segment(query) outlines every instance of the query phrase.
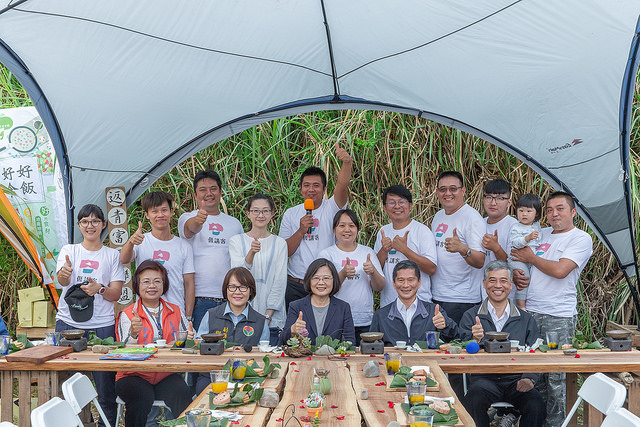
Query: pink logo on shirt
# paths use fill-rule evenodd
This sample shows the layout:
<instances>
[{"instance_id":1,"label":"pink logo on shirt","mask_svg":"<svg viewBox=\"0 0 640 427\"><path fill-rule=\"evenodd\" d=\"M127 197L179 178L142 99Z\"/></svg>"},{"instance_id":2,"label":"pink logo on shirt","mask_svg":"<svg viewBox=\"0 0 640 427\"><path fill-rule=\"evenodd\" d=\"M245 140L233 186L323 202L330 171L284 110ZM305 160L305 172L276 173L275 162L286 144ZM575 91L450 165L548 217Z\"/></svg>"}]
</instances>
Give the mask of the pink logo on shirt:
<instances>
[{"instance_id":1,"label":"pink logo on shirt","mask_svg":"<svg viewBox=\"0 0 640 427\"><path fill-rule=\"evenodd\" d=\"M350 265L357 267L358 265L358 261L353 259L350 259ZM346 259L342 260L342 266L343 268L346 264Z\"/></svg>"},{"instance_id":2,"label":"pink logo on shirt","mask_svg":"<svg viewBox=\"0 0 640 427\"><path fill-rule=\"evenodd\" d=\"M95 270L99 268L99 263L98 261L90 260L81 260L79 268L81 268L83 273L85 274L89 274L93 272Z\"/></svg>"},{"instance_id":3,"label":"pink logo on shirt","mask_svg":"<svg viewBox=\"0 0 640 427\"><path fill-rule=\"evenodd\" d=\"M223 226L221 224L211 223L213 224L209 224L209 229L212 233L215 236L219 235L223 230Z\"/></svg>"},{"instance_id":4,"label":"pink logo on shirt","mask_svg":"<svg viewBox=\"0 0 640 427\"><path fill-rule=\"evenodd\" d=\"M448 225L443 223L442 223L437 226L435 236L438 237L442 237L446 232L448 228Z\"/></svg>"},{"instance_id":5,"label":"pink logo on shirt","mask_svg":"<svg viewBox=\"0 0 640 427\"><path fill-rule=\"evenodd\" d=\"M311 228L311 233L312 233L316 230L319 225L319 219L317 218L313 218L313 226Z\"/></svg>"},{"instance_id":6,"label":"pink logo on shirt","mask_svg":"<svg viewBox=\"0 0 640 427\"><path fill-rule=\"evenodd\" d=\"M169 260L170 258L170 253L166 251L159 250L155 250L153 254L153 259L161 264L164 264L164 262Z\"/></svg>"},{"instance_id":7,"label":"pink logo on shirt","mask_svg":"<svg viewBox=\"0 0 640 427\"><path fill-rule=\"evenodd\" d=\"M535 255L540 256L544 255L547 252L551 245L548 243L544 243L537 247L536 250Z\"/></svg>"}]
</instances>

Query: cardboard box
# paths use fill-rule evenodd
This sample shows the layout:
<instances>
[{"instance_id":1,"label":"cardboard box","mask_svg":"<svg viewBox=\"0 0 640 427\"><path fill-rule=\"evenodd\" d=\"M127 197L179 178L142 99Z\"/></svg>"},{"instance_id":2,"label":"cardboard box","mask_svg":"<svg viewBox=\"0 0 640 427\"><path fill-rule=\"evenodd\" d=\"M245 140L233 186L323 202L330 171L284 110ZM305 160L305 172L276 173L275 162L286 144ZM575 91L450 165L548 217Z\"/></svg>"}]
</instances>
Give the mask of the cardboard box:
<instances>
[{"instance_id":1,"label":"cardboard box","mask_svg":"<svg viewBox=\"0 0 640 427\"><path fill-rule=\"evenodd\" d=\"M30 288L18 290L19 300L21 302L25 302L44 301L45 299L44 289L39 286Z\"/></svg>"},{"instance_id":2,"label":"cardboard box","mask_svg":"<svg viewBox=\"0 0 640 427\"><path fill-rule=\"evenodd\" d=\"M35 327L46 327L55 325L55 313L52 304L48 301L37 301L32 303L33 305L33 320L32 325Z\"/></svg>"},{"instance_id":3,"label":"cardboard box","mask_svg":"<svg viewBox=\"0 0 640 427\"><path fill-rule=\"evenodd\" d=\"M23 327L29 327L33 326L33 303L30 301L22 302L24 301L18 301L18 317L19 325Z\"/></svg>"}]
</instances>

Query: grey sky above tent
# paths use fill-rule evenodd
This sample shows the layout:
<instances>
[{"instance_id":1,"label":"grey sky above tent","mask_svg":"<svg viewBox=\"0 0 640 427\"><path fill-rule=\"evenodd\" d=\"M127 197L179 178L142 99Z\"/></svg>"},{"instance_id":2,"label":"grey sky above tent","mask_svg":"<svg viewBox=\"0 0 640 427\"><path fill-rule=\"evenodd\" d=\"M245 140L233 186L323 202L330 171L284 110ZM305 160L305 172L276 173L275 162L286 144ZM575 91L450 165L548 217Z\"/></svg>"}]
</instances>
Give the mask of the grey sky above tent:
<instances>
[{"instance_id":1,"label":"grey sky above tent","mask_svg":"<svg viewBox=\"0 0 640 427\"><path fill-rule=\"evenodd\" d=\"M579 211L631 276L637 273L628 178L630 107L637 66L639 0L609 2L592 0L450 1L303 0L173 1L5 0L0 2L0 61L15 74L27 90L48 128L67 181L71 234L75 210L86 203L104 204L104 187L125 186L129 204L172 167L207 146L257 124L296 113L330 109L381 109L419 115L472 133L503 148L529 164L556 188L571 192L579 202Z\"/></svg>"}]
</instances>

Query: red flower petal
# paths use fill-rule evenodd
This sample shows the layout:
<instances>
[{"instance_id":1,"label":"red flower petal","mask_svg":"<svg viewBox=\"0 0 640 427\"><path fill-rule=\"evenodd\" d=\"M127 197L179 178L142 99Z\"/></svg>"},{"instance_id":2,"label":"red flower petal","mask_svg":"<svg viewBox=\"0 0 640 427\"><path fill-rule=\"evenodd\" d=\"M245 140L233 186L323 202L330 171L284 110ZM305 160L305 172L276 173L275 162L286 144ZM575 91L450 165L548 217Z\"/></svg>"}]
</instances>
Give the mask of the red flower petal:
<instances>
[{"instance_id":1,"label":"red flower petal","mask_svg":"<svg viewBox=\"0 0 640 427\"><path fill-rule=\"evenodd\" d=\"M376 357L376 355L375 354L371 354L370 357Z\"/></svg>"},{"instance_id":2,"label":"red flower petal","mask_svg":"<svg viewBox=\"0 0 640 427\"><path fill-rule=\"evenodd\" d=\"M309 361L312 359L310 356L306 359Z\"/></svg>"},{"instance_id":3,"label":"red flower petal","mask_svg":"<svg viewBox=\"0 0 640 427\"><path fill-rule=\"evenodd\" d=\"M379 362L379 365L384 365L384 363L383 362Z\"/></svg>"},{"instance_id":4,"label":"red flower petal","mask_svg":"<svg viewBox=\"0 0 640 427\"><path fill-rule=\"evenodd\" d=\"M294 372L299 372L299 370L294 370Z\"/></svg>"},{"instance_id":5,"label":"red flower petal","mask_svg":"<svg viewBox=\"0 0 640 427\"><path fill-rule=\"evenodd\" d=\"M336 405L331 405L331 408L334 409L335 409L339 407Z\"/></svg>"},{"instance_id":6,"label":"red flower petal","mask_svg":"<svg viewBox=\"0 0 640 427\"><path fill-rule=\"evenodd\" d=\"M300 403L304 403L304 399L302 399L301 398Z\"/></svg>"},{"instance_id":7,"label":"red flower petal","mask_svg":"<svg viewBox=\"0 0 640 427\"><path fill-rule=\"evenodd\" d=\"M336 416L336 419L339 420L344 420L345 418L345 416Z\"/></svg>"},{"instance_id":8,"label":"red flower petal","mask_svg":"<svg viewBox=\"0 0 640 427\"><path fill-rule=\"evenodd\" d=\"M279 418L275 420L277 421L275 422L280 422L285 421L281 418Z\"/></svg>"},{"instance_id":9,"label":"red flower petal","mask_svg":"<svg viewBox=\"0 0 640 427\"><path fill-rule=\"evenodd\" d=\"M445 350L445 354L449 354L451 353L447 350L446 352Z\"/></svg>"},{"instance_id":10,"label":"red flower petal","mask_svg":"<svg viewBox=\"0 0 640 427\"><path fill-rule=\"evenodd\" d=\"M535 353L535 350L532 349L528 351L531 353Z\"/></svg>"},{"instance_id":11,"label":"red flower petal","mask_svg":"<svg viewBox=\"0 0 640 427\"><path fill-rule=\"evenodd\" d=\"M580 358L580 356L581 355L577 354L576 353L575 358Z\"/></svg>"},{"instance_id":12,"label":"red flower petal","mask_svg":"<svg viewBox=\"0 0 640 427\"><path fill-rule=\"evenodd\" d=\"M517 359L511 358L512 361L515 361Z\"/></svg>"},{"instance_id":13,"label":"red flower petal","mask_svg":"<svg viewBox=\"0 0 640 427\"><path fill-rule=\"evenodd\" d=\"M383 382L376 383L375 385L378 386L382 386L386 385L386 382L383 381Z\"/></svg>"},{"instance_id":14,"label":"red flower petal","mask_svg":"<svg viewBox=\"0 0 640 427\"><path fill-rule=\"evenodd\" d=\"M306 407L304 405L300 405L299 408L303 409Z\"/></svg>"},{"instance_id":15,"label":"red flower petal","mask_svg":"<svg viewBox=\"0 0 640 427\"><path fill-rule=\"evenodd\" d=\"M297 363L292 361L291 363L290 361L290 365L297 365Z\"/></svg>"},{"instance_id":16,"label":"red flower petal","mask_svg":"<svg viewBox=\"0 0 640 427\"><path fill-rule=\"evenodd\" d=\"M283 351L280 356L281 357L285 357L285 353Z\"/></svg>"},{"instance_id":17,"label":"red flower petal","mask_svg":"<svg viewBox=\"0 0 640 427\"><path fill-rule=\"evenodd\" d=\"M385 410L377 410L378 413L385 413Z\"/></svg>"},{"instance_id":18,"label":"red flower petal","mask_svg":"<svg viewBox=\"0 0 640 427\"><path fill-rule=\"evenodd\" d=\"M393 402L389 402L388 405L389 408L393 408L395 404Z\"/></svg>"},{"instance_id":19,"label":"red flower petal","mask_svg":"<svg viewBox=\"0 0 640 427\"><path fill-rule=\"evenodd\" d=\"M461 358L461 360L466 358L464 357L459 357L460 360Z\"/></svg>"},{"instance_id":20,"label":"red flower petal","mask_svg":"<svg viewBox=\"0 0 640 427\"><path fill-rule=\"evenodd\" d=\"M186 361L186 363L191 363L191 361Z\"/></svg>"}]
</instances>

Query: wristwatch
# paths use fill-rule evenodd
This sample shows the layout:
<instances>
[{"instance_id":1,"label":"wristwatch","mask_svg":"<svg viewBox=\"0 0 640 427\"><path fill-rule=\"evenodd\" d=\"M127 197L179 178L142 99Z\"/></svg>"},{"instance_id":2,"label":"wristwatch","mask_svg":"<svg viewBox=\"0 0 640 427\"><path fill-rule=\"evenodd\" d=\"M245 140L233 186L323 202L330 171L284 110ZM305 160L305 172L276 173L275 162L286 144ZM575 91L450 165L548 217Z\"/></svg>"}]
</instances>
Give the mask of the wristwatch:
<instances>
[{"instance_id":1,"label":"wristwatch","mask_svg":"<svg viewBox=\"0 0 640 427\"><path fill-rule=\"evenodd\" d=\"M98 294L104 294L106 290L106 286L105 286L101 284L101 287L99 291L98 290Z\"/></svg>"},{"instance_id":2,"label":"wristwatch","mask_svg":"<svg viewBox=\"0 0 640 427\"><path fill-rule=\"evenodd\" d=\"M265 314L265 319L268 320L272 319L272 316L268 314Z\"/></svg>"},{"instance_id":3,"label":"wristwatch","mask_svg":"<svg viewBox=\"0 0 640 427\"><path fill-rule=\"evenodd\" d=\"M467 258L471 256L472 253L471 248L468 248L468 252L467 250L466 254L462 255L464 257L462 258Z\"/></svg>"},{"instance_id":4,"label":"wristwatch","mask_svg":"<svg viewBox=\"0 0 640 427\"><path fill-rule=\"evenodd\" d=\"M193 321L193 316L186 316L186 320L189 321Z\"/></svg>"}]
</instances>

